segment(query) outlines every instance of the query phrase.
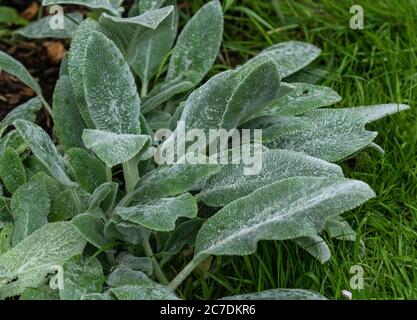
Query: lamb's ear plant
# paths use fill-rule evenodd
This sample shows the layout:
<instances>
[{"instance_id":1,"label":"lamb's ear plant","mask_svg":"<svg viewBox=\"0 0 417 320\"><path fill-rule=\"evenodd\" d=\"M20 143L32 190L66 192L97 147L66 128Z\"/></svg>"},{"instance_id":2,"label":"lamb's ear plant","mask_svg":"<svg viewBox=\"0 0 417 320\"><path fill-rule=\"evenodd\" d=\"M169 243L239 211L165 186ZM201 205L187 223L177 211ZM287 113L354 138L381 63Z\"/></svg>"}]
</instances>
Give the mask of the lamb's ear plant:
<instances>
[{"instance_id":1,"label":"lamb's ear plant","mask_svg":"<svg viewBox=\"0 0 417 320\"><path fill-rule=\"evenodd\" d=\"M176 289L189 277L195 268L212 256L248 255L254 253L260 240L292 240L323 263L331 256L322 234L345 240L356 240L355 232L342 217L343 213L359 206L376 195L366 183L345 178L341 167L333 163L348 158L367 148L377 148L373 141L377 134L366 129L367 123L409 108L404 105L391 104L341 109L327 108L342 99L332 89L311 83L305 69L320 55L320 49L310 44L291 41L274 45L236 69L220 73L203 83L219 52L223 30L222 8L218 1L209 2L188 22L177 38L178 15L171 1L139 1L127 19L118 16L120 1L87 1L60 1L44 0L43 4L81 4L104 11L97 20L89 18L79 24L73 38L68 58L63 64L54 95L52 109L57 144L34 122L34 114L44 101L39 87L22 65L4 53L0 53L0 67L19 78L35 90L39 97L16 109L0 123L0 174L4 187L0 202L0 297L64 299L178 299ZM180 163L160 166L154 159L155 148L154 129L175 128L178 119L185 123L185 129L263 129L265 136L260 174L244 175L245 164L239 161L229 165ZM275 289L231 298L238 299L318 299L323 297L306 290ZM173 261L185 245L193 248L193 256L181 271ZM56 270L63 272L64 285L55 290L48 288L48 281Z\"/></svg>"}]
</instances>

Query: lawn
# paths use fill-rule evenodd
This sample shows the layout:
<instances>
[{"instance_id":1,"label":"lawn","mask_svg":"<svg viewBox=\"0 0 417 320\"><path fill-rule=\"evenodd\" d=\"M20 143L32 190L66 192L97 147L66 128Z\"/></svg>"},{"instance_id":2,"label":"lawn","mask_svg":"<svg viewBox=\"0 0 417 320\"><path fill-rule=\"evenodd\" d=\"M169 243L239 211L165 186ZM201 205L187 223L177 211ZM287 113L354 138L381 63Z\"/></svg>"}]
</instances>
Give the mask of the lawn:
<instances>
[{"instance_id":1,"label":"lawn","mask_svg":"<svg viewBox=\"0 0 417 320\"><path fill-rule=\"evenodd\" d=\"M340 107L368 105L390 102L406 103L412 106L412 110L372 125L373 130L381 132L376 142L387 151L383 156L371 150L364 151L343 165L346 174L350 177L365 181L376 191L377 197L360 208L345 215L366 245L365 256L360 255L360 242L350 243L327 239L332 252L332 260L322 265L291 243L262 242L256 255L240 258L215 258L211 272L188 280L182 287L182 295L191 298L215 298L225 295L250 292L279 287L296 287L316 290L330 298L341 298L341 289L352 291L354 299L417 299L417 205L416 201L417 171L416 152L417 124L415 108L417 104L417 3L413 0L361 0L354 3L363 5L365 16L365 30L352 30L349 26L351 15L348 11L355 1L313 0L283 0L263 1L243 0L239 1L226 1L225 40L222 50L222 63L233 66L272 44L288 40L298 40L310 42L322 48L323 52L319 64L328 70L328 75L319 83L332 87L343 97ZM349 281L353 275L348 272L353 265L361 265L365 273L364 290L351 290ZM190 13L198 9L204 1L191 1ZM222 70L225 66L217 65L215 71Z\"/></svg>"}]
</instances>

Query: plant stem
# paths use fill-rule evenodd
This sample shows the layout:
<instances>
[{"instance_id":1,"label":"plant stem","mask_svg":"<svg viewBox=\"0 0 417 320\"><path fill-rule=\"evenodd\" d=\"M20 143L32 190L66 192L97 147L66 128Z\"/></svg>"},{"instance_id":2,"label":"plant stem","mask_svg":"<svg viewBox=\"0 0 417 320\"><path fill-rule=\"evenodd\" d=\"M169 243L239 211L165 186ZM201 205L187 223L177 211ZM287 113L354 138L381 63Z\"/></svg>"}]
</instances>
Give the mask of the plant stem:
<instances>
[{"instance_id":1,"label":"plant stem","mask_svg":"<svg viewBox=\"0 0 417 320\"><path fill-rule=\"evenodd\" d=\"M44 106L45 110L49 113L52 118L53 118L53 112L50 106L46 100L45 101L44 97L40 96L40 98Z\"/></svg>"},{"instance_id":2,"label":"plant stem","mask_svg":"<svg viewBox=\"0 0 417 320\"><path fill-rule=\"evenodd\" d=\"M112 182L112 168L106 166L106 174L107 180L108 182Z\"/></svg>"},{"instance_id":3,"label":"plant stem","mask_svg":"<svg viewBox=\"0 0 417 320\"><path fill-rule=\"evenodd\" d=\"M161 284L166 285L170 284L167 278L163 272L158 262L154 256L154 254L147 237L144 237L143 243L143 247L147 256L152 260L154 268L155 275Z\"/></svg>"},{"instance_id":4,"label":"plant stem","mask_svg":"<svg viewBox=\"0 0 417 320\"><path fill-rule=\"evenodd\" d=\"M142 84L141 93L141 97L145 97L147 95L148 91L148 83L147 81L143 81Z\"/></svg>"},{"instance_id":5,"label":"plant stem","mask_svg":"<svg viewBox=\"0 0 417 320\"><path fill-rule=\"evenodd\" d=\"M203 255L197 255L196 257L191 260L175 278L170 282L169 287L173 290L175 290L191 273L197 266L207 258L207 256Z\"/></svg>"},{"instance_id":6,"label":"plant stem","mask_svg":"<svg viewBox=\"0 0 417 320\"><path fill-rule=\"evenodd\" d=\"M137 161L134 159L130 160L130 161L123 163L123 171L126 187L127 194L133 191L136 185L139 180L139 174L137 165Z\"/></svg>"}]
</instances>

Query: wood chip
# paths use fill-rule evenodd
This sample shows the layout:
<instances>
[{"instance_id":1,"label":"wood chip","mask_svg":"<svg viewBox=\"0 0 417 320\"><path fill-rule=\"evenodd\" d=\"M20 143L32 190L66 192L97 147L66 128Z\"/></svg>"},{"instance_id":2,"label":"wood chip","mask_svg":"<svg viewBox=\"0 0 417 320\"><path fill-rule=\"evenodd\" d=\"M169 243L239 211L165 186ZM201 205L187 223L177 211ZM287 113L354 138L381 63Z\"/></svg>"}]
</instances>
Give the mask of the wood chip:
<instances>
[{"instance_id":1,"label":"wood chip","mask_svg":"<svg viewBox=\"0 0 417 320\"><path fill-rule=\"evenodd\" d=\"M47 48L48 57L52 63L57 64L62 61L67 51L62 43L57 41L48 41L43 44L43 46Z\"/></svg>"},{"instance_id":2,"label":"wood chip","mask_svg":"<svg viewBox=\"0 0 417 320\"><path fill-rule=\"evenodd\" d=\"M35 1L33 2L32 2L30 6L23 11L20 15L23 18L27 20L32 20L38 14L39 10L39 4Z\"/></svg>"}]
</instances>

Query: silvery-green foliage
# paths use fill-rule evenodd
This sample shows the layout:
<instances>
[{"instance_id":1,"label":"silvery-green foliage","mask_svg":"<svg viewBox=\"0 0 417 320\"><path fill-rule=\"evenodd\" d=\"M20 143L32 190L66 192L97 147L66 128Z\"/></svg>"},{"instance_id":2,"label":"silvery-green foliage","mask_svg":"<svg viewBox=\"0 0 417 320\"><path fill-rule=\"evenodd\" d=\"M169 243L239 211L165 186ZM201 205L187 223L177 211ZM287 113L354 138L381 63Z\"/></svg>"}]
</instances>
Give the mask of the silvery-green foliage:
<instances>
[{"instance_id":1,"label":"silvery-green foliage","mask_svg":"<svg viewBox=\"0 0 417 320\"><path fill-rule=\"evenodd\" d=\"M314 83L325 74L322 69L308 65L320 55L320 49L310 44L292 41L274 45L240 66L220 73L202 83L211 69L219 53L223 31L223 12L219 1L212 1L203 6L188 22L178 24L180 16L174 1L138 0L126 18L120 16L121 0L44 0L42 5L63 4L84 5L96 12L67 34L74 32L68 56L63 60L53 98L53 138L33 123L42 102L47 107L38 84L21 64L6 54L0 51L0 68L17 77L39 95L13 111L0 122L0 298L22 295L20 299L71 299L94 300L135 299L178 299L175 289L209 256L253 254L260 240L291 240L322 263L330 259L330 250L324 239L332 238L362 243L354 230L340 214L359 206L375 195L368 185L359 181L346 179L340 166L330 163L345 159L368 147L379 148L373 141L377 134L366 129L368 123L407 109L406 105L389 104L340 109L328 109L342 98L330 88ZM180 131L176 122L183 120L187 130L197 128L207 132L211 129L263 129L262 168L258 175L244 176L245 161L225 165L184 163L179 155L174 156L178 163L162 165L154 159L157 146L169 146ZM318 295L306 290L274 289L257 293L233 296L229 299L323 299ZM59 290L46 289L47 280L55 267L63 267L65 286ZM175 133L162 142L154 141L154 131L167 127ZM19 32L28 36L48 21L43 19ZM178 273L178 255L190 262ZM207 161L211 153L200 156ZM177 37L178 25L184 26Z\"/></svg>"}]
</instances>

